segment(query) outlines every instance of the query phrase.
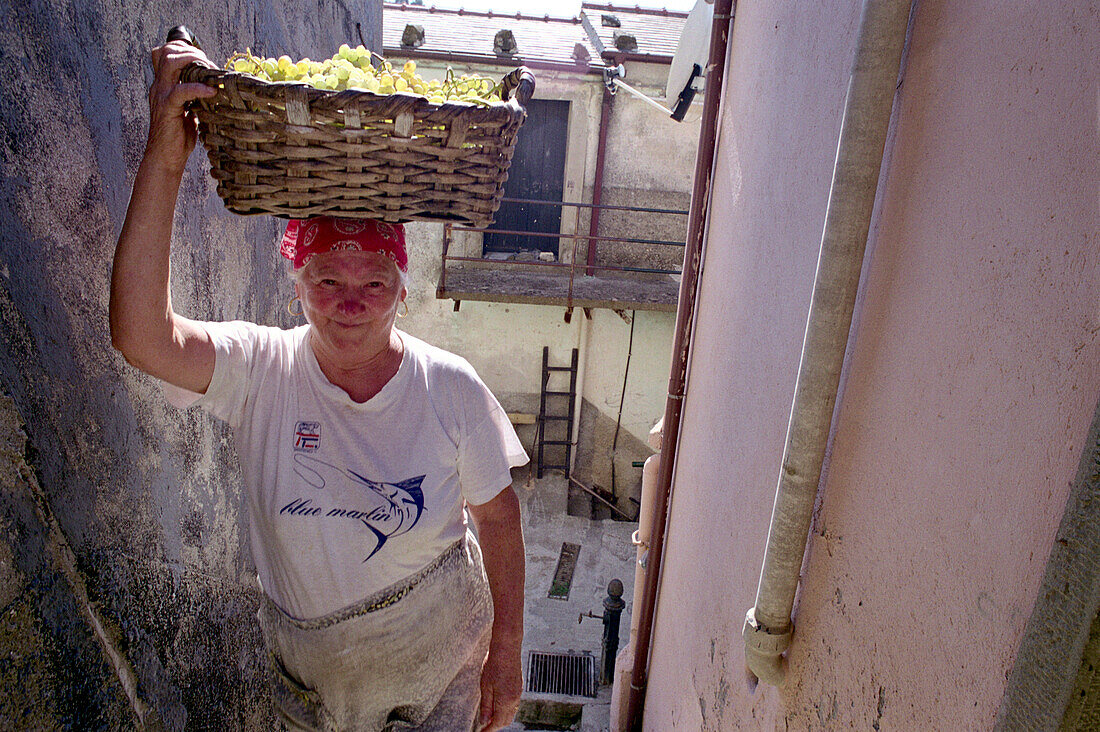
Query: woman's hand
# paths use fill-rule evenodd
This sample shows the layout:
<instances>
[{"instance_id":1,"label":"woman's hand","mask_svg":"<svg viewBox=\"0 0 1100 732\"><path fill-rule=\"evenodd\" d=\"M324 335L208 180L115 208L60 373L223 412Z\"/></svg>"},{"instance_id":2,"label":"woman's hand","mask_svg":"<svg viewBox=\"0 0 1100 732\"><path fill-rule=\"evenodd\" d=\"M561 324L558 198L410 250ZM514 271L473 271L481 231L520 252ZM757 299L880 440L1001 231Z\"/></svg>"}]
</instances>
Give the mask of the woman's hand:
<instances>
[{"instance_id":1,"label":"woman's hand","mask_svg":"<svg viewBox=\"0 0 1100 732\"><path fill-rule=\"evenodd\" d=\"M481 674L481 702L477 729L481 732L490 732L501 729L511 723L518 709L522 692L521 652L523 633L523 617L525 558L518 499L512 487L508 486L495 497L486 503L478 505L467 504L468 510L476 525L494 605L494 617L490 648Z\"/></svg>"},{"instance_id":2,"label":"woman's hand","mask_svg":"<svg viewBox=\"0 0 1100 732\"><path fill-rule=\"evenodd\" d=\"M182 68L193 62L214 67L202 51L184 41L173 41L152 50L151 61L155 77L149 92L150 120L148 141L145 154L146 160L182 174L188 158L196 143L198 122L196 116L184 107L189 101L214 96L218 90L200 83L179 83Z\"/></svg>"},{"instance_id":3,"label":"woman's hand","mask_svg":"<svg viewBox=\"0 0 1100 732\"><path fill-rule=\"evenodd\" d=\"M521 698L523 684L520 647L519 643L499 642L494 638L482 671L481 682L481 702L479 714L479 732L493 732L511 724L517 712Z\"/></svg>"}]
</instances>

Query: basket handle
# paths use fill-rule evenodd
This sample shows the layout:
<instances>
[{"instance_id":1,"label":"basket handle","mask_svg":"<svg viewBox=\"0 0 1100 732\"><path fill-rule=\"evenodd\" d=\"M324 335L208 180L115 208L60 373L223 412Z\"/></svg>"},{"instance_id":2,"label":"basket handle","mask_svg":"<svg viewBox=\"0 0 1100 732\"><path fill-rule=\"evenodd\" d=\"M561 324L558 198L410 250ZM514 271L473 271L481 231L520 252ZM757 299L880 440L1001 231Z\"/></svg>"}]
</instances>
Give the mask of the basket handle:
<instances>
[{"instance_id":1,"label":"basket handle","mask_svg":"<svg viewBox=\"0 0 1100 732\"><path fill-rule=\"evenodd\" d=\"M201 46L198 40L191 30L184 25L178 25L171 28L168 32L166 38L166 42L176 41L178 40L183 41L201 50Z\"/></svg>"},{"instance_id":2,"label":"basket handle","mask_svg":"<svg viewBox=\"0 0 1100 732\"><path fill-rule=\"evenodd\" d=\"M515 89L515 97L521 105L526 105L534 94L535 86L535 78L532 72L525 67L518 67L502 79L501 86L501 99L507 101Z\"/></svg>"}]
</instances>

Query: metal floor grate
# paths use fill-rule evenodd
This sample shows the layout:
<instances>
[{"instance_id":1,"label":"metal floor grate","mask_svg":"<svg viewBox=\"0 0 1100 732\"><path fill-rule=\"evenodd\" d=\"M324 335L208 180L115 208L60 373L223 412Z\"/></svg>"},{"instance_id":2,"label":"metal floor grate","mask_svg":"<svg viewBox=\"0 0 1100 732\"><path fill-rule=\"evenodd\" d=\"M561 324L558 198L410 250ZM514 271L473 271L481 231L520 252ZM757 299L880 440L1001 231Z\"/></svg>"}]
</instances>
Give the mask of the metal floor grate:
<instances>
[{"instance_id":1,"label":"metal floor grate","mask_svg":"<svg viewBox=\"0 0 1100 732\"><path fill-rule=\"evenodd\" d=\"M530 692L556 694L574 696L597 697L596 682L595 659L589 655L581 655L537 652L531 651L529 659L526 691Z\"/></svg>"}]
</instances>

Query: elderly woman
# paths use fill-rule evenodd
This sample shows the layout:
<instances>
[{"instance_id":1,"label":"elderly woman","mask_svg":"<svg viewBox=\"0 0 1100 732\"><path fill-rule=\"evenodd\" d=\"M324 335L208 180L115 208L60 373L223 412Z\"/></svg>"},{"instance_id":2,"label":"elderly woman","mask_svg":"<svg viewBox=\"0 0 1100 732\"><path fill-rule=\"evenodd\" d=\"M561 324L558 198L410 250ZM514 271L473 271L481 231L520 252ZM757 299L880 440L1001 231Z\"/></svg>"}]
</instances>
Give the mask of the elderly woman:
<instances>
[{"instance_id":1,"label":"elderly woman","mask_svg":"<svg viewBox=\"0 0 1100 732\"><path fill-rule=\"evenodd\" d=\"M169 258L173 213L185 163L196 142L196 122L184 104L215 93L204 85L179 83L180 70L191 61L206 62L200 51L177 41L152 51L151 130L115 255L110 304L111 339L127 360L233 427L242 468L252 550L263 595L259 618L272 665L277 713L291 729L358 730L496 730L512 721L520 698L524 557L518 505L508 470L527 459L504 411L467 362L394 328L406 295L407 257L402 227L370 221L324 218L289 223L280 250L292 261L294 289L307 325L285 330L242 322L196 322L174 312L170 299ZM466 514L473 518L481 546L466 529Z\"/></svg>"}]
</instances>

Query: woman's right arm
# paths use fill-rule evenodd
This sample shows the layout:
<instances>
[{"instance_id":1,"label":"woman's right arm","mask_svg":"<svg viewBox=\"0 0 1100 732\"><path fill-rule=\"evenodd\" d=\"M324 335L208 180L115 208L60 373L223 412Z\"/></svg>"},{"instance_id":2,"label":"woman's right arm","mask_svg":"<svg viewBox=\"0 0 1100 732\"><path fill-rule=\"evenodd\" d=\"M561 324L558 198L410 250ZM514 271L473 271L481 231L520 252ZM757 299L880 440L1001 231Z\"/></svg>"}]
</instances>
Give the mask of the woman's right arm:
<instances>
[{"instance_id":1,"label":"woman's right arm","mask_svg":"<svg viewBox=\"0 0 1100 732\"><path fill-rule=\"evenodd\" d=\"M197 137L197 119L183 107L190 100L212 96L217 90L202 84L179 84L180 70L193 60L210 64L201 51L183 42L172 42L151 51L155 79L149 92L150 128L145 154L137 172L126 217L116 248L112 273L109 311L112 343L132 365L156 377L193 392L205 393L214 370L214 349L203 327L173 312L170 294L170 242L175 205L184 169Z\"/></svg>"}]
</instances>

